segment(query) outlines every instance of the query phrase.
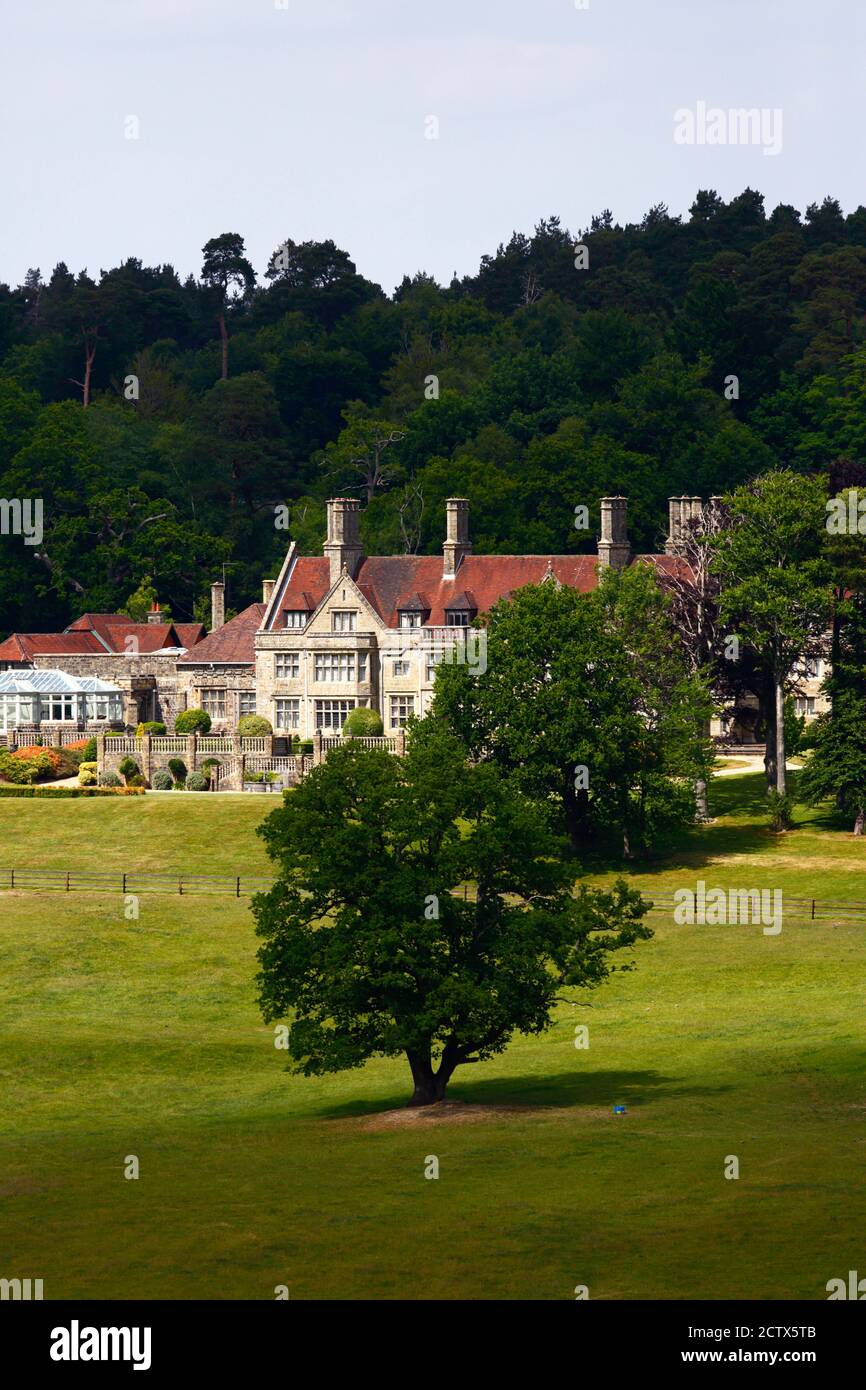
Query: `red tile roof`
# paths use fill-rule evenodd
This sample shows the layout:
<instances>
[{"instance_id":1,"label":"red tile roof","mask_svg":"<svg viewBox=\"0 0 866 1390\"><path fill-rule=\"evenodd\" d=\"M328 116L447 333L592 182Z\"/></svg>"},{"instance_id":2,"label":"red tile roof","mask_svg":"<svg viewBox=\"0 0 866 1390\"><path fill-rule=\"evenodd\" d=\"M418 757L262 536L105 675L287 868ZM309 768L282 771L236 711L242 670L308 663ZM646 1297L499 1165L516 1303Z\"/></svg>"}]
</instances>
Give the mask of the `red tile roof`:
<instances>
[{"instance_id":1,"label":"red tile roof","mask_svg":"<svg viewBox=\"0 0 866 1390\"><path fill-rule=\"evenodd\" d=\"M175 623L174 627L181 639L181 643L184 647L189 648L193 647L204 638L206 634L206 630L203 624L199 623Z\"/></svg>"},{"instance_id":2,"label":"red tile roof","mask_svg":"<svg viewBox=\"0 0 866 1390\"><path fill-rule=\"evenodd\" d=\"M136 623L124 615L87 613L78 618L62 633L15 633L0 645L0 661L30 661L34 656L59 655L151 654L165 647L193 647L206 631L201 623L159 624ZM128 645L131 638L135 638L135 645Z\"/></svg>"},{"instance_id":3,"label":"red tile roof","mask_svg":"<svg viewBox=\"0 0 866 1390\"><path fill-rule=\"evenodd\" d=\"M36 655L105 655L105 649L90 632L80 631L73 633L14 633L0 645L0 661L29 661Z\"/></svg>"},{"instance_id":4,"label":"red tile roof","mask_svg":"<svg viewBox=\"0 0 866 1390\"><path fill-rule=\"evenodd\" d=\"M100 633L111 627L126 626L131 626L135 625L133 620L125 615L113 613L85 613L67 627L66 632L82 630L92 630Z\"/></svg>"},{"instance_id":5,"label":"red tile roof","mask_svg":"<svg viewBox=\"0 0 866 1390\"><path fill-rule=\"evenodd\" d=\"M179 661L179 665L220 663L253 665L255 660L254 637L265 611L265 603L254 603L220 628L205 637Z\"/></svg>"},{"instance_id":6,"label":"red tile roof","mask_svg":"<svg viewBox=\"0 0 866 1390\"><path fill-rule=\"evenodd\" d=\"M468 592L479 612L485 612L499 599L526 585L539 583L550 571L560 583L587 593L597 586L597 557L593 555L539 556L466 556L453 580L444 580L442 556L411 556L365 557L354 579L363 595L388 626L397 627L400 602L420 593L429 609L428 625L443 626L446 622L445 612L449 604ZM330 588L328 559L315 557L298 557L281 604L281 611L318 606ZM284 619L278 616L275 627L284 627Z\"/></svg>"}]
</instances>

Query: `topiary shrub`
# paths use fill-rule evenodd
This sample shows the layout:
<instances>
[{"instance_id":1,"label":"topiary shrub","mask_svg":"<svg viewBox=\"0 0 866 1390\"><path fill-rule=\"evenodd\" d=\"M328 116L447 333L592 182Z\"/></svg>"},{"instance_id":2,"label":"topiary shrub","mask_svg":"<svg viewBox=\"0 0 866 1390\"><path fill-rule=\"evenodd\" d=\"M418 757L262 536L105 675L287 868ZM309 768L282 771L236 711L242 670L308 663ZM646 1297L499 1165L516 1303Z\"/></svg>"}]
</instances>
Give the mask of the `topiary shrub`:
<instances>
[{"instance_id":1,"label":"topiary shrub","mask_svg":"<svg viewBox=\"0 0 866 1390\"><path fill-rule=\"evenodd\" d=\"M79 769L78 776L78 782L80 787L96 786L97 782L97 773L95 765L91 767L82 765Z\"/></svg>"},{"instance_id":2,"label":"topiary shrub","mask_svg":"<svg viewBox=\"0 0 866 1390\"><path fill-rule=\"evenodd\" d=\"M82 750L82 764L85 762L95 762L97 758L97 742L95 736L86 741Z\"/></svg>"},{"instance_id":3,"label":"topiary shrub","mask_svg":"<svg viewBox=\"0 0 866 1390\"><path fill-rule=\"evenodd\" d=\"M171 774L166 768L160 768L154 772L151 781L151 785L154 790L166 791L171 790L173 783L173 779Z\"/></svg>"},{"instance_id":4,"label":"topiary shrub","mask_svg":"<svg viewBox=\"0 0 866 1390\"><path fill-rule=\"evenodd\" d=\"M207 734L211 728L211 717L204 709L192 708L179 713L175 721L175 733L180 734L200 733Z\"/></svg>"},{"instance_id":5,"label":"topiary shrub","mask_svg":"<svg viewBox=\"0 0 866 1390\"><path fill-rule=\"evenodd\" d=\"M344 737L378 737L383 735L383 723L381 717L377 711L364 707L358 707L350 712L343 726L342 732Z\"/></svg>"},{"instance_id":6,"label":"topiary shrub","mask_svg":"<svg viewBox=\"0 0 866 1390\"><path fill-rule=\"evenodd\" d=\"M106 771L98 774L98 786L103 787L121 787L121 778L113 771Z\"/></svg>"},{"instance_id":7,"label":"topiary shrub","mask_svg":"<svg viewBox=\"0 0 866 1390\"><path fill-rule=\"evenodd\" d=\"M194 771L189 773L186 779L186 790L191 791L204 791L208 789L208 783L205 777L199 771Z\"/></svg>"},{"instance_id":8,"label":"topiary shrub","mask_svg":"<svg viewBox=\"0 0 866 1390\"><path fill-rule=\"evenodd\" d=\"M127 779L127 786L133 788L145 788L147 785L147 781L142 773L137 773Z\"/></svg>"},{"instance_id":9,"label":"topiary shrub","mask_svg":"<svg viewBox=\"0 0 866 1390\"><path fill-rule=\"evenodd\" d=\"M249 737L257 737L271 735L273 731L271 723L263 716L257 715L243 715L239 720L237 727L237 733L242 736Z\"/></svg>"},{"instance_id":10,"label":"topiary shrub","mask_svg":"<svg viewBox=\"0 0 866 1390\"><path fill-rule=\"evenodd\" d=\"M187 769L185 764L182 759L175 757L169 759L168 768L172 776L177 781L185 780L187 773Z\"/></svg>"},{"instance_id":11,"label":"topiary shrub","mask_svg":"<svg viewBox=\"0 0 866 1390\"><path fill-rule=\"evenodd\" d=\"M167 728L165 724L159 721L147 721L138 724L135 736L140 738L145 734L157 735L161 736L167 734Z\"/></svg>"},{"instance_id":12,"label":"topiary shrub","mask_svg":"<svg viewBox=\"0 0 866 1390\"><path fill-rule=\"evenodd\" d=\"M130 784L130 779L140 772L139 766L132 757L127 756L121 760L118 770L128 784Z\"/></svg>"}]
</instances>

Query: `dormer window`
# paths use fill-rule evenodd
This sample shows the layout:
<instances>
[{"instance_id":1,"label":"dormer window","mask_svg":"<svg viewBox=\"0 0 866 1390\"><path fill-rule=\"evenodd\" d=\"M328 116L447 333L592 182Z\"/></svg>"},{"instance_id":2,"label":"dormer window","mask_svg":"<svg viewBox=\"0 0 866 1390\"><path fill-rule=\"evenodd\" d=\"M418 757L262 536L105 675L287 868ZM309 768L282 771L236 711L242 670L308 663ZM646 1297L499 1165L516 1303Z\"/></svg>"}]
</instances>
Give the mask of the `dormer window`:
<instances>
[{"instance_id":1,"label":"dormer window","mask_svg":"<svg viewBox=\"0 0 866 1390\"><path fill-rule=\"evenodd\" d=\"M416 629L421 627L429 614L429 604L421 594L415 592L404 596L397 604L398 624L401 629Z\"/></svg>"},{"instance_id":2,"label":"dormer window","mask_svg":"<svg viewBox=\"0 0 866 1390\"><path fill-rule=\"evenodd\" d=\"M295 629L300 629L306 626L310 613L306 610L286 610L286 628Z\"/></svg>"},{"instance_id":3,"label":"dormer window","mask_svg":"<svg viewBox=\"0 0 866 1390\"><path fill-rule=\"evenodd\" d=\"M446 627L468 627L477 613L477 607L469 593L463 592L447 603L445 609Z\"/></svg>"}]
</instances>

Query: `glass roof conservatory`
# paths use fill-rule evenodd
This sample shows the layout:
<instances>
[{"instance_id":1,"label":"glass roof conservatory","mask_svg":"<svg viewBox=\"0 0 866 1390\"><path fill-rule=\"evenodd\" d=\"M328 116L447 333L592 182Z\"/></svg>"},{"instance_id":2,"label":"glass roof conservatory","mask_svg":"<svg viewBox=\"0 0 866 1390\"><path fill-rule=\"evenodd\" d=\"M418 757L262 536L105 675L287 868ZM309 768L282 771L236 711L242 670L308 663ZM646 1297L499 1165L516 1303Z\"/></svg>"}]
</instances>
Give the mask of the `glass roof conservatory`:
<instances>
[{"instance_id":1,"label":"glass roof conservatory","mask_svg":"<svg viewBox=\"0 0 866 1390\"><path fill-rule=\"evenodd\" d=\"M66 722L121 721L123 716L123 695L118 687L94 677L76 677L60 670L28 670L0 671L0 733L25 725Z\"/></svg>"}]
</instances>

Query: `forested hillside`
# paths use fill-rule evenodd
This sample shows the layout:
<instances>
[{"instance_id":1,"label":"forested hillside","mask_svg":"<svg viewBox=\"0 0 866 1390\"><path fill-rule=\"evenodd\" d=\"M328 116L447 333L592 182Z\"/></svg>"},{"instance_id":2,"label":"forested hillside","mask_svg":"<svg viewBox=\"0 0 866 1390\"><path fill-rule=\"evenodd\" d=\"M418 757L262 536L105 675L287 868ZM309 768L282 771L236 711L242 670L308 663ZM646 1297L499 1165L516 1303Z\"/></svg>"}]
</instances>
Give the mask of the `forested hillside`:
<instances>
[{"instance_id":1,"label":"forested hillside","mask_svg":"<svg viewBox=\"0 0 866 1390\"><path fill-rule=\"evenodd\" d=\"M805 470L866 458L866 207L846 215L830 197L802 212L784 204L767 214L761 194L748 189L726 205L713 191L699 191L687 217L673 217L659 204L637 225L619 226L606 210L583 232L571 233L553 216L483 257L477 274L442 287L418 271L389 294L358 274L349 253L329 243L276 242L269 265L257 277L239 233L222 233L206 245L197 278L131 258L111 270L33 269L18 288L0 284L0 498L42 498L45 536L40 546L3 536L0 572L0 633L62 627L78 612L136 606L151 582L176 619L205 616L207 586L225 570L228 606L235 611L259 596L261 577L275 573L290 537L309 553L323 542L325 497L350 492L364 501L362 531L368 552L433 551L442 545L444 497L456 492L472 499L472 537L477 551L558 552L593 549L599 496L619 490L630 498L630 532L636 549L658 548L669 493L720 493L777 463ZM574 530L574 507L590 504L590 531Z\"/></svg>"}]
</instances>

